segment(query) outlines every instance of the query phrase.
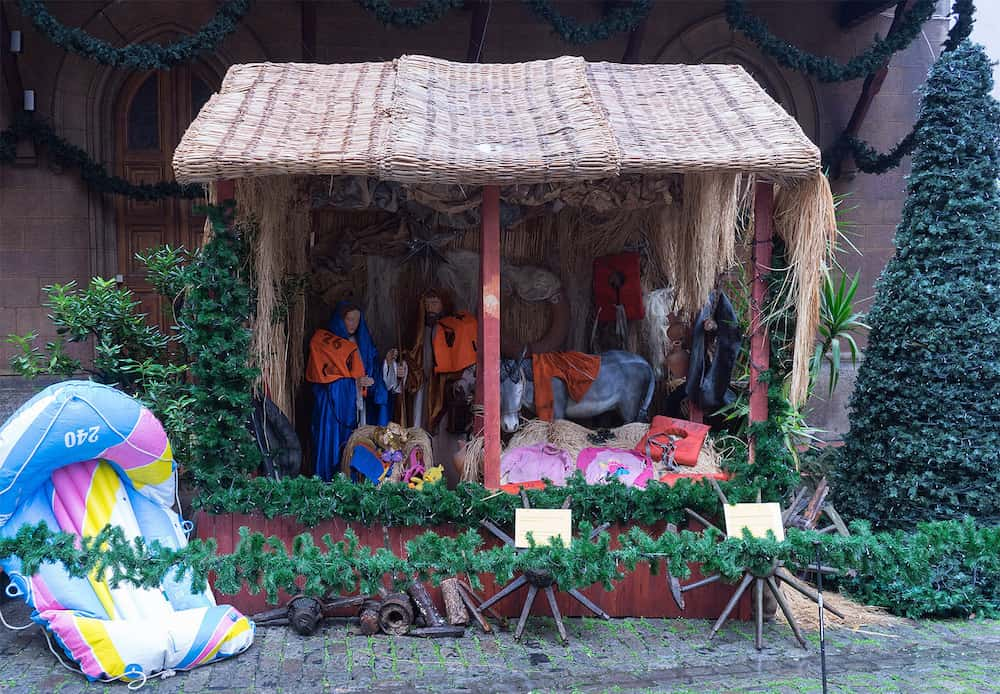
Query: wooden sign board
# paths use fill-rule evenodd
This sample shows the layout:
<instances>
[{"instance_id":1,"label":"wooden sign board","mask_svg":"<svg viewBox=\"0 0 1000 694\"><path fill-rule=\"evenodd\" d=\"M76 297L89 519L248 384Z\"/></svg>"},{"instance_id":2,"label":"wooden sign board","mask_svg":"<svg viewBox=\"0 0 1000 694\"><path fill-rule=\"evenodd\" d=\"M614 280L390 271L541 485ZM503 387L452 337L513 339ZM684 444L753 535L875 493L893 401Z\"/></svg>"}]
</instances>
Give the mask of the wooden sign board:
<instances>
[{"instance_id":1,"label":"wooden sign board","mask_svg":"<svg viewBox=\"0 0 1000 694\"><path fill-rule=\"evenodd\" d=\"M561 537L564 544L568 546L572 539L571 516L571 511L559 509L515 509L515 548L526 548L530 546L526 533L531 532L536 545L547 545L552 537Z\"/></svg>"},{"instance_id":2,"label":"wooden sign board","mask_svg":"<svg viewBox=\"0 0 1000 694\"><path fill-rule=\"evenodd\" d=\"M728 537L741 538L743 528L747 528L754 537L765 538L770 529L778 541L783 541L785 537L781 514L781 509L779 503L743 503L741 504L728 504L724 506L726 528Z\"/></svg>"}]
</instances>

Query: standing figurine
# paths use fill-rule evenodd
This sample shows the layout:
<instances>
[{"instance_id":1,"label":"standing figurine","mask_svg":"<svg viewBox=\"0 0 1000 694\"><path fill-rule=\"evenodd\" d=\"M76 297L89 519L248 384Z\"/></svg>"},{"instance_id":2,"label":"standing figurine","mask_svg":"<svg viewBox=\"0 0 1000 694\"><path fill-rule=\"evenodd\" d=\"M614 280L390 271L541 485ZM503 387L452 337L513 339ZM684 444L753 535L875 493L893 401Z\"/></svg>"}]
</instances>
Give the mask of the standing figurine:
<instances>
[{"instance_id":1,"label":"standing figurine","mask_svg":"<svg viewBox=\"0 0 1000 694\"><path fill-rule=\"evenodd\" d=\"M383 361L379 362L377 350L361 309L350 302L339 302L326 328L317 330L310 342L310 350L305 379L310 382L315 399L311 427L315 459L315 474L328 482L338 468L343 448L357 426L368 424L383 426L390 420L392 393L399 393L406 376L406 364L396 364L398 354L396 349L390 349Z\"/></svg>"}]
</instances>

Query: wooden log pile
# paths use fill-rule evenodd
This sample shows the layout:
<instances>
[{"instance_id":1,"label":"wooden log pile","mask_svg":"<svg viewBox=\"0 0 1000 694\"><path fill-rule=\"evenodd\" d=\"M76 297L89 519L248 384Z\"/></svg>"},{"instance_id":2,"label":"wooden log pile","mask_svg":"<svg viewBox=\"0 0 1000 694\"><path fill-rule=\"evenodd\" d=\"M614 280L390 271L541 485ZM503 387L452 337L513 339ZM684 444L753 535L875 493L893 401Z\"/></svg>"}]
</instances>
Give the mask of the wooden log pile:
<instances>
[{"instance_id":1,"label":"wooden log pile","mask_svg":"<svg viewBox=\"0 0 1000 694\"><path fill-rule=\"evenodd\" d=\"M484 632L490 633L492 629L477 607L480 601L469 585L453 577L442 582L445 607L445 616L438 610L425 586L417 581L412 581L403 592L390 593L386 590L375 596L356 596L319 599L301 595L294 597L284 606L253 615L253 620L260 626L289 626L302 635L314 634L325 618L337 616L345 609L358 609L356 616L359 632L364 635L383 633L394 636L404 635L427 638L462 636L470 620L470 612Z\"/></svg>"}]
</instances>

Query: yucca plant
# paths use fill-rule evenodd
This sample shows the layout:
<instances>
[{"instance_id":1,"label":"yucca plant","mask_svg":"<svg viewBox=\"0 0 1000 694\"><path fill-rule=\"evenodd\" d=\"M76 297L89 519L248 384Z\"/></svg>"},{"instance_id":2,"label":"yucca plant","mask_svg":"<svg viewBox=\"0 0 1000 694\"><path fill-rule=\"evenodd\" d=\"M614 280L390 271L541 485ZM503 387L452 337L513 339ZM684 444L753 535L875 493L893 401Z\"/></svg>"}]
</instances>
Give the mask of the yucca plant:
<instances>
[{"instance_id":1,"label":"yucca plant","mask_svg":"<svg viewBox=\"0 0 1000 694\"><path fill-rule=\"evenodd\" d=\"M842 354L843 350L842 343L847 345L851 358L852 365L857 365L859 349L854 336L860 331L867 331L870 327L863 322L864 314L854 312L854 300L859 284L859 272L849 281L846 273L841 273L837 282L827 273L824 278L821 293L820 320L818 328L821 339L815 350L811 363L812 375L814 382L819 375L825 361L829 370L828 397L832 395L839 381Z\"/></svg>"}]
</instances>

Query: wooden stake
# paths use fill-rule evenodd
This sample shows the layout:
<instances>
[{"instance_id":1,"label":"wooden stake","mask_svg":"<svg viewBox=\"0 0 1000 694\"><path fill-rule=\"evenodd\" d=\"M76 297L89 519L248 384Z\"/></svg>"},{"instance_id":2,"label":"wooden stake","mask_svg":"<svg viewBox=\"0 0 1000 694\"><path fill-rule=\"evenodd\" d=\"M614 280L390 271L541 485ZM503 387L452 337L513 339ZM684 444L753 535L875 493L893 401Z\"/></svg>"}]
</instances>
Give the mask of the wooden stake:
<instances>
[{"instance_id":1,"label":"wooden stake","mask_svg":"<svg viewBox=\"0 0 1000 694\"><path fill-rule=\"evenodd\" d=\"M500 485L500 322L500 194L498 186L490 185L482 189L480 262L481 292L479 331L479 355L477 371L477 400L484 410L481 423L484 439L484 485L489 489L498 489Z\"/></svg>"}]
</instances>

